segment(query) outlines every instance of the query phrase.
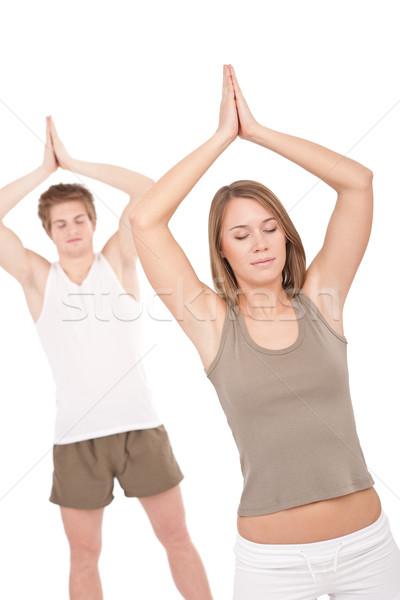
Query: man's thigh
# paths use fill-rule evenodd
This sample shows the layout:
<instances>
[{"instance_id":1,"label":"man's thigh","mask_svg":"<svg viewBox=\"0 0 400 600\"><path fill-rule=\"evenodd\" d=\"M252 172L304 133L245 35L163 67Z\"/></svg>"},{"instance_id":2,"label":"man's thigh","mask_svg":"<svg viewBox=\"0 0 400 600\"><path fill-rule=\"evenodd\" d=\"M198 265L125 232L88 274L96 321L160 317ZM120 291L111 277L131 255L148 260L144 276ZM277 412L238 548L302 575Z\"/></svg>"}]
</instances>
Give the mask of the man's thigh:
<instances>
[{"instance_id":1,"label":"man's thigh","mask_svg":"<svg viewBox=\"0 0 400 600\"><path fill-rule=\"evenodd\" d=\"M62 445L54 445L53 450L53 461L54 465L53 482L50 501L61 506L76 509L90 510L103 508L113 500L113 494L114 476L111 468L108 453L108 437L103 437Z\"/></svg>"},{"instance_id":2,"label":"man's thigh","mask_svg":"<svg viewBox=\"0 0 400 600\"><path fill-rule=\"evenodd\" d=\"M160 539L178 535L186 535L186 527L185 514L182 496L180 486L176 486L164 492L152 496L139 498L139 500L147 514L150 520L156 534Z\"/></svg>"},{"instance_id":3,"label":"man's thigh","mask_svg":"<svg viewBox=\"0 0 400 600\"><path fill-rule=\"evenodd\" d=\"M113 437L113 454L115 458L115 474L127 497L136 497L140 498L154 496L173 488L181 482L183 475L175 458L170 442L168 434L163 425L155 428L131 431L119 434Z\"/></svg>"},{"instance_id":4,"label":"man's thigh","mask_svg":"<svg viewBox=\"0 0 400 600\"><path fill-rule=\"evenodd\" d=\"M101 537L102 523L104 508L89 510L77 509L60 506L61 515L65 531L72 550L81 550L88 553L99 553L101 546Z\"/></svg>"}]
</instances>

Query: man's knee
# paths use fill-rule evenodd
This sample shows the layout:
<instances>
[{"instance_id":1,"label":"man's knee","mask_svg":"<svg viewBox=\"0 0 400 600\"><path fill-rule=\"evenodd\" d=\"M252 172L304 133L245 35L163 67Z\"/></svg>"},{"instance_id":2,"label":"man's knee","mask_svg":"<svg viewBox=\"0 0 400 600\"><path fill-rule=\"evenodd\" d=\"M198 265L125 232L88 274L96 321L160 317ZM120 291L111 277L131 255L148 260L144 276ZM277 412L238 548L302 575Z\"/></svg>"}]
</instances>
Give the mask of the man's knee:
<instances>
[{"instance_id":1,"label":"man's knee","mask_svg":"<svg viewBox=\"0 0 400 600\"><path fill-rule=\"evenodd\" d=\"M168 523L163 526L159 526L156 531L156 535L160 541L166 549L179 548L186 547L191 545L191 540L189 534L185 525L175 525Z\"/></svg>"},{"instance_id":2,"label":"man's knee","mask_svg":"<svg viewBox=\"0 0 400 600\"><path fill-rule=\"evenodd\" d=\"M70 543L70 547L71 567L79 570L97 567L101 551L101 541L80 541L78 542Z\"/></svg>"}]
</instances>

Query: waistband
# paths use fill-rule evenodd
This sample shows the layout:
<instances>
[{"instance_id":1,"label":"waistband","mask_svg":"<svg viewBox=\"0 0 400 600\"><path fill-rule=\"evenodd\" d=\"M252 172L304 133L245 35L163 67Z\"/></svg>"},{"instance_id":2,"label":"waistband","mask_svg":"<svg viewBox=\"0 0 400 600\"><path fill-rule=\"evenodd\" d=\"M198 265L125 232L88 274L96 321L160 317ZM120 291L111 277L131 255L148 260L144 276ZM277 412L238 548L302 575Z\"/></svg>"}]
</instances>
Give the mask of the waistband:
<instances>
[{"instance_id":1,"label":"waistband","mask_svg":"<svg viewBox=\"0 0 400 600\"><path fill-rule=\"evenodd\" d=\"M321 541L299 544L261 544L250 541L237 534L235 549L235 553L240 562L251 567L261 567L267 565L271 567L277 567L294 566L298 564L304 564L305 559L315 582L315 577L310 560L321 562L328 559L333 561L334 569L336 573L339 553L344 556L358 553L381 543L390 535L390 524L387 516L382 509L381 514L375 522L361 529L346 535Z\"/></svg>"}]
</instances>

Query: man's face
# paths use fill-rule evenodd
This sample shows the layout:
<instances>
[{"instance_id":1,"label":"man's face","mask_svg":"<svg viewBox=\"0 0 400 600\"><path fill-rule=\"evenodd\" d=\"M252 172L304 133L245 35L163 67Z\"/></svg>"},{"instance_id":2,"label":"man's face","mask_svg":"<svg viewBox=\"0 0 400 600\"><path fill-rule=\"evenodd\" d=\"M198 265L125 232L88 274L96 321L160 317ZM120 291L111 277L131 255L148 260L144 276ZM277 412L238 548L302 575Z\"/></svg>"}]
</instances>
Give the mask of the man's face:
<instances>
[{"instance_id":1,"label":"man's face","mask_svg":"<svg viewBox=\"0 0 400 600\"><path fill-rule=\"evenodd\" d=\"M60 257L63 256L76 257L84 254L92 250L93 235L95 227L89 217L85 206L83 202L79 200L70 200L51 207L50 212L50 231L49 235L55 244Z\"/></svg>"}]
</instances>

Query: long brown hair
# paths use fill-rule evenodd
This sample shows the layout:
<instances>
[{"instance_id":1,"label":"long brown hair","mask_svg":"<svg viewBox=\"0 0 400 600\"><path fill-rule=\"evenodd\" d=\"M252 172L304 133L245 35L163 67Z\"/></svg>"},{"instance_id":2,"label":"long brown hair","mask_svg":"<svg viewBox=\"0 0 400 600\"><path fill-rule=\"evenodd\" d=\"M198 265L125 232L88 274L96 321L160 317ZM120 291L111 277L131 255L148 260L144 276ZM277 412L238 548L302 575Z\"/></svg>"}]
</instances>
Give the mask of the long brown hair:
<instances>
[{"instance_id":1,"label":"long brown hair","mask_svg":"<svg viewBox=\"0 0 400 600\"><path fill-rule=\"evenodd\" d=\"M211 270L214 285L218 294L233 308L238 305L238 286L236 278L228 261L221 254L221 234L222 224L227 204L232 197L253 198L270 211L284 231L286 238L286 261L282 273L282 286L289 297L295 296L303 284L306 270L306 258L304 248L300 237L286 210L274 193L265 186L257 182L249 180L240 180L219 189L213 199L210 209L208 228Z\"/></svg>"}]
</instances>

